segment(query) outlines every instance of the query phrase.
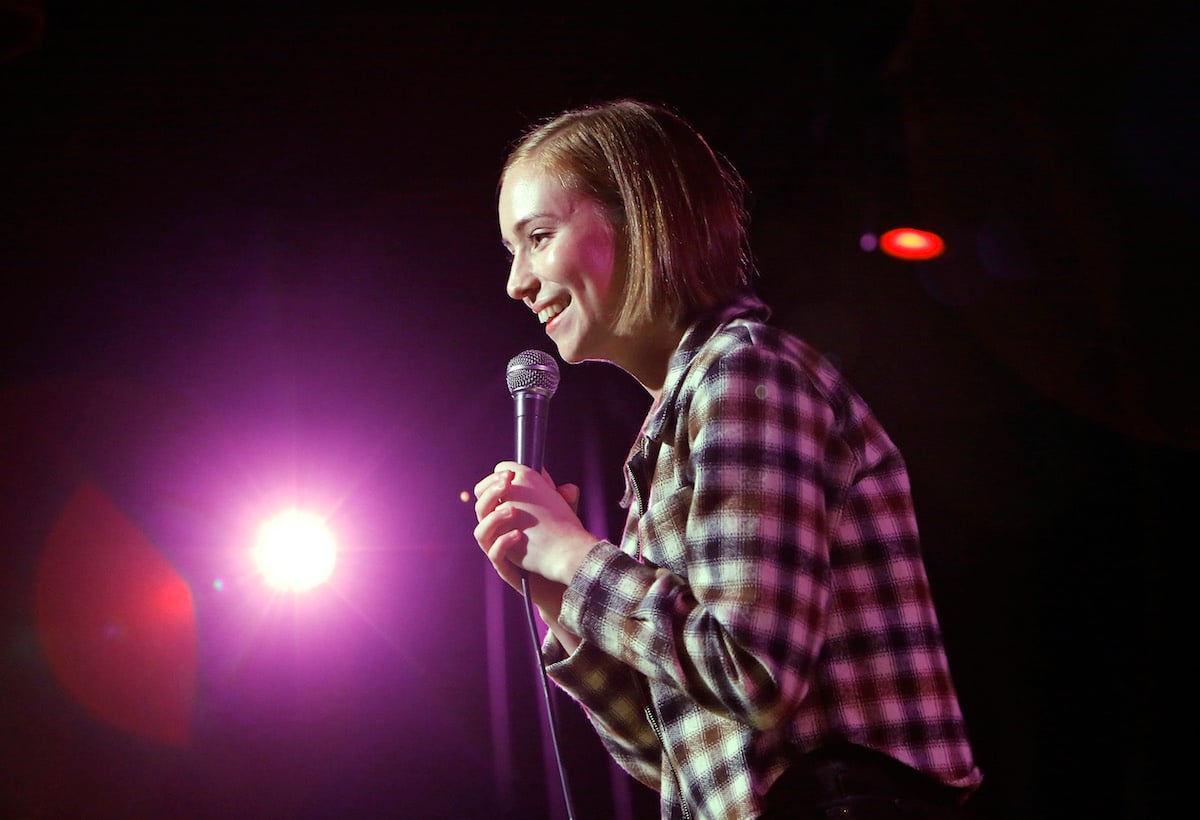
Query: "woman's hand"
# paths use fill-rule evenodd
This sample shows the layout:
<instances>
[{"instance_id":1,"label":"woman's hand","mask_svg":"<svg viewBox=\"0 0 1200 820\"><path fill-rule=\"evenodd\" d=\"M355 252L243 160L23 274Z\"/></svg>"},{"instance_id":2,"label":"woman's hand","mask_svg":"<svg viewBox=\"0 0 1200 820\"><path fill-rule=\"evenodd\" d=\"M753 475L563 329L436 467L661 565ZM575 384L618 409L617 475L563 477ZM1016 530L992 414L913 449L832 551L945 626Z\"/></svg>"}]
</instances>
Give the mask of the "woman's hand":
<instances>
[{"instance_id":1,"label":"woman's hand","mask_svg":"<svg viewBox=\"0 0 1200 820\"><path fill-rule=\"evenodd\" d=\"M525 592L523 581L528 583L529 593L542 621L553 631L568 652L575 651L580 638L558 623L565 586L597 539L584 529L576 514L580 493L578 486L568 483L555 488L548 473L538 474L520 465L504 461L475 487L477 525L473 534L502 579L519 592ZM537 569L553 563L558 563L560 580L548 577Z\"/></svg>"},{"instance_id":2,"label":"woman's hand","mask_svg":"<svg viewBox=\"0 0 1200 820\"><path fill-rule=\"evenodd\" d=\"M575 512L580 490L574 485L555 486L546 470L539 473L515 462L500 462L492 474L481 480L475 487L477 525L473 536L505 581L518 590L522 589L520 569L563 585L568 584L586 555L598 540L583 527Z\"/></svg>"}]
</instances>

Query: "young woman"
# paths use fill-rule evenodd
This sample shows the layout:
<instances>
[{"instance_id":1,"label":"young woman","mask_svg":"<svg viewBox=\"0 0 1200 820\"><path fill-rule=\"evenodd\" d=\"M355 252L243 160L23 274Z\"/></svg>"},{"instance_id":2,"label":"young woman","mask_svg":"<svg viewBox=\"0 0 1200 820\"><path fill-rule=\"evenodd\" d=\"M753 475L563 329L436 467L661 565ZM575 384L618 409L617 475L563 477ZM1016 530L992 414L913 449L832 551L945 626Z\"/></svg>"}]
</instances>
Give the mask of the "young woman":
<instances>
[{"instance_id":1,"label":"young woman","mask_svg":"<svg viewBox=\"0 0 1200 820\"><path fill-rule=\"evenodd\" d=\"M752 293L742 179L685 120L666 108L630 99L566 112L526 133L501 170L498 211L502 241L512 256L507 293L530 307L566 362L607 361L631 374L654 400L625 464L627 521L619 544L587 531L574 512L578 489L508 460L476 484L476 540L503 579L520 591L522 575L549 633L542 651L549 676L582 706L609 752L630 774L660 792L663 818L825 817L835 807L843 818L950 817L981 782L955 692L921 555L906 469L900 453L860 397L818 351L767 322L768 310Z\"/></svg>"}]
</instances>

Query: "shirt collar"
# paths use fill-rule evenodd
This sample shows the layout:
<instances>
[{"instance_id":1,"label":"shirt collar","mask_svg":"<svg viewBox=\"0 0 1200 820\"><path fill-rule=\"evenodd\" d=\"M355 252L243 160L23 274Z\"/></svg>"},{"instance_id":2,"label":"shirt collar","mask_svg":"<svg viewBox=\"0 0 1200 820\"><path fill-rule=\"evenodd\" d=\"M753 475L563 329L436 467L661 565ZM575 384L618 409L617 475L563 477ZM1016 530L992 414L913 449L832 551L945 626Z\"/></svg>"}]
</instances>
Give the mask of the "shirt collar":
<instances>
[{"instance_id":1,"label":"shirt collar","mask_svg":"<svg viewBox=\"0 0 1200 820\"><path fill-rule=\"evenodd\" d=\"M765 321L770 315L770 308L748 287L739 290L728 300L698 316L685 332L672 356L659 399L650 410L642 431L644 436L656 442L662 442L664 430L673 428L675 420L675 400L682 385L685 374L701 348L721 329L735 320Z\"/></svg>"}]
</instances>

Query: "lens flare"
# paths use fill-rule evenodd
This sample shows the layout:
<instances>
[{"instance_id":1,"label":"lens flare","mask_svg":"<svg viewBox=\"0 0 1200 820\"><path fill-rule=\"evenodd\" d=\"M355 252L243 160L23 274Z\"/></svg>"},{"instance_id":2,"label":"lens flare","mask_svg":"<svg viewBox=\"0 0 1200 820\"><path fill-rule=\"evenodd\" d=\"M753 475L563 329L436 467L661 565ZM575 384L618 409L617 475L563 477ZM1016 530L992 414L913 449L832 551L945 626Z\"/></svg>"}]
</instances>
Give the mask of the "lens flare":
<instances>
[{"instance_id":1,"label":"lens flare","mask_svg":"<svg viewBox=\"0 0 1200 820\"><path fill-rule=\"evenodd\" d=\"M46 659L64 688L98 717L128 733L183 747L189 744L198 666L197 631L193 595L186 581L140 527L97 483L85 482L67 501L50 531L38 561L34 600L36 632Z\"/></svg>"}]
</instances>

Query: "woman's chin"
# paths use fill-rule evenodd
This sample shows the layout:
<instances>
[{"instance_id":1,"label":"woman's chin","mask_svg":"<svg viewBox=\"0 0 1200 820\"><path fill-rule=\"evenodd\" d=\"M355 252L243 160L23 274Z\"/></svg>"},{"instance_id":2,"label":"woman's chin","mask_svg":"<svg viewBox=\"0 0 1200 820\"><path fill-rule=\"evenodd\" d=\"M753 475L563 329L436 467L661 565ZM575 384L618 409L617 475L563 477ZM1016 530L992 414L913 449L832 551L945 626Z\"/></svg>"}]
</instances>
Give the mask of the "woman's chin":
<instances>
[{"instance_id":1,"label":"woman's chin","mask_svg":"<svg viewBox=\"0 0 1200 820\"><path fill-rule=\"evenodd\" d=\"M586 357L580 355L568 349L564 349L561 345L558 349L559 356L562 361L568 364L578 364L586 360Z\"/></svg>"},{"instance_id":2,"label":"woman's chin","mask_svg":"<svg viewBox=\"0 0 1200 820\"><path fill-rule=\"evenodd\" d=\"M587 355L579 346L572 343L568 340L561 342L554 340L560 359L566 363L571 364L578 364L588 359Z\"/></svg>"},{"instance_id":3,"label":"woman's chin","mask_svg":"<svg viewBox=\"0 0 1200 820\"><path fill-rule=\"evenodd\" d=\"M564 362L572 364L578 363L579 360L576 340L564 333L555 333L556 328L547 326L546 333L548 337L555 345L559 356Z\"/></svg>"}]
</instances>

